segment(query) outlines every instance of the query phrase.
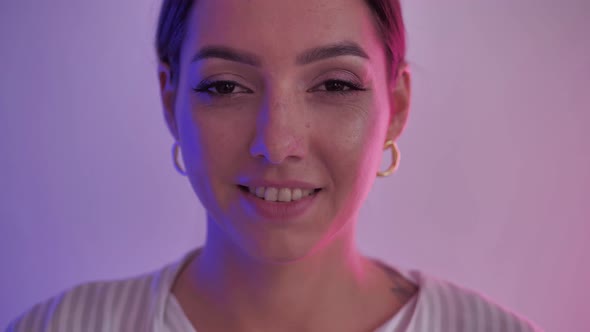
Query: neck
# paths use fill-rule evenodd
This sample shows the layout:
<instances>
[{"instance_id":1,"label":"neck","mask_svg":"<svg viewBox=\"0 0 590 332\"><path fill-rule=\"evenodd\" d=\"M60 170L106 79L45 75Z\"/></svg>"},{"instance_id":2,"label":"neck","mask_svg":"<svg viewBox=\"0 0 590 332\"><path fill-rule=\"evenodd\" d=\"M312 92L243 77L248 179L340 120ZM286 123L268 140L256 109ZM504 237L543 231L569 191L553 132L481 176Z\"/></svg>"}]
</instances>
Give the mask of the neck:
<instances>
[{"instance_id":1,"label":"neck","mask_svg":"<svg viewBox=\"0 0 590 332\"><path fill-rule=\"evenodd\" d=\"M376 273L374 264L360 254L354 244L353 233L353 222L349 222L328 244L303 258L287 263L269 262L251 257L224 235L215 233L220 231L216 226L208 225L207 243L197 257L189 265L184 273L189 292L202 299L209 305L208 310L217 310L224 317L235 322L234 328L246 331L248 326L254 330L275 329L284 326L285 322L302 322L304 326L298 326L302 330L311 330L311 326L321 326L320 321L334 321L346 311L346 306L356 305L358 310L359 299L366 298L371 289L368 287L375 284Z\"/></svg>"}]
</instances>

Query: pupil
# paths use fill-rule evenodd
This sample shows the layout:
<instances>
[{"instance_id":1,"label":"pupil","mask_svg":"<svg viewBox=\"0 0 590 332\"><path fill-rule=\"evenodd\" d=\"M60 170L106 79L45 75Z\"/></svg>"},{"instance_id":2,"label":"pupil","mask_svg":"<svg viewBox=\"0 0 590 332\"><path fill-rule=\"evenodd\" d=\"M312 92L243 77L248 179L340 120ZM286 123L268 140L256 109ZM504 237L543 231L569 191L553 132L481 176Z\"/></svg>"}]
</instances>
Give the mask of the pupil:
<instances>
[{"instance_id":1,"label":"pupil","mask_svg":"<svg viewBox=\"0 0 590 332\"><path fill-rule=\"evenodd\" d=\"M235 86L233 83L225 82L227 83L222 83L217 86L217 89L219 93L225 94L233 92Z\"/></svg>"},{"instance_id":2,"label":"pupil","mask_svg":"<svg viewBox=\"0 0 590 332\"><path fill-rule=\"evenodd\" d=\"M344 87L342 83L340 82L334 81L330 81L326 83L326 86L327 90L336 90L340 91Z\"/></svg>"}]
</instances>

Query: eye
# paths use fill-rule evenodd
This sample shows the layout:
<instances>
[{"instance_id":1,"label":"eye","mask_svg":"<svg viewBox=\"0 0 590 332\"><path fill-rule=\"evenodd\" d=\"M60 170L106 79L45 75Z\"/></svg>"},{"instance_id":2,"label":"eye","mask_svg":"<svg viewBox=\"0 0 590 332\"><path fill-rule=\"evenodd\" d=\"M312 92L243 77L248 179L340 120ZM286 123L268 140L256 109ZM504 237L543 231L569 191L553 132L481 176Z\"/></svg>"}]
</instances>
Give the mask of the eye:
<instances>
[{"instance_id":1,"label":"eye","mask_svg":"<svg viewBox=\"0 0 590 332\"><path fill-rule=\"evenodd\" d=\"M332 80L324 82L324 86L326 87L326 91L345 91L349 89L350 89L350 85L342 81Z\"/></svg>"},{"instance_id":2,"label":"eye","mask_svg":"<svg viewBox=\"0 0 590 332\"><path fill-rule=\"evenodd\" d=\"M334 93L342 94L343 95L360 91L364 91L367 90L357 84L349 82L343 80L331 79L326 81L319 85L319 87L325 87L325 89L317 89L316 91L326 92L331 94Z\"/></svg>"},{"instance_id":3,"label":"eye","mask_svg":"<svg viewBox=\"0 0 590 332\"><path fill-rule=\"evenodd\" d=\"M236 82L232 81L222 80L218 81L214 81L204 80L196 87L192 89L198 93L204 93L214 97L229 97L236 94L241 93L252 93L252 91L242 86ZM240 90L242 91L235 92L235 90Z\"/></svg>"}]
</instances>

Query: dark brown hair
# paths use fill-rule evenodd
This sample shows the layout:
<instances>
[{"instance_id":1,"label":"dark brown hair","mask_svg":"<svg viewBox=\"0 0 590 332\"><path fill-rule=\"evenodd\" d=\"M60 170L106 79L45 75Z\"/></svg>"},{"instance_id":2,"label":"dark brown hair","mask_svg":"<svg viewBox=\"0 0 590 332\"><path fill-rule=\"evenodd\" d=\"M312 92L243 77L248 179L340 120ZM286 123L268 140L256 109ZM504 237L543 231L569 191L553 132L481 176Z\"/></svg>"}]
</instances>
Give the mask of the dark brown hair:
<instances>
[{"instance_id":1,"label":"dark brown hair","mask_svg":"<svg viewBox=\"0 0 590 332\"><path fill-rule=\"evenodd\" d=\"M156 41L156 49L159 60L169 65L171 70L171 81L175 84L179 75L181 46L185 38L188 21L189 13L197 0L163 0L157 28ZM399 0L364 0L370 9L374 16L377 30L384 46L387 64L387 80L396 77L391 75L397 71L398 66L405 61L406 50L405 29Z\"/></svg>"}]
</instances>

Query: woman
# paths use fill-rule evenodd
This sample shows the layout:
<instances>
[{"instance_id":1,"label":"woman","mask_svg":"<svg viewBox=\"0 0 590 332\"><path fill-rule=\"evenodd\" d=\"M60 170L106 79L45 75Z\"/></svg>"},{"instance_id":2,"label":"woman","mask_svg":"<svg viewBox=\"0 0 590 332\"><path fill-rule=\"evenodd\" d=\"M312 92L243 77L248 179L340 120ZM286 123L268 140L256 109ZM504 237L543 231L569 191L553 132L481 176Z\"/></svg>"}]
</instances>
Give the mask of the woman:
<instances>
[{"instance_id":1,"label":"woman","mask_svg":"<svg viewBox=\"0 0 590 332\"><path fill-rule=\"evenodd\" d=\"M536 331L531 324L474 293L414 271L405 273L361 254L353 241L358 212L376 176L389 176L399 164L399 153L395 143L407 121L410 97L410 72L405 60L405 38L399 1L313 0L284 1L268 0L213 0L183 1L164 0L157 35L160 87L165 120L175 141L173 148L174 165L187 176L207 213L207 237L204 246L156 272L131 279L83 284L35 307L9 326L9 331L402 331ZM383 148L394 157L392 165L385 171L378 170ZM176 159L181 151L185 167Z\"/></svg>"}]
</instances>

